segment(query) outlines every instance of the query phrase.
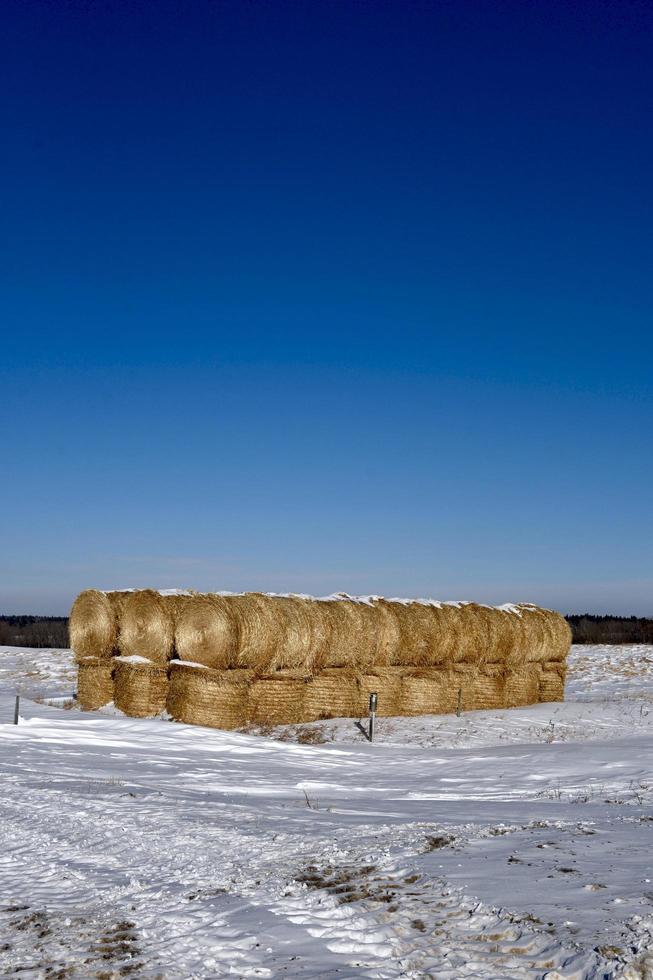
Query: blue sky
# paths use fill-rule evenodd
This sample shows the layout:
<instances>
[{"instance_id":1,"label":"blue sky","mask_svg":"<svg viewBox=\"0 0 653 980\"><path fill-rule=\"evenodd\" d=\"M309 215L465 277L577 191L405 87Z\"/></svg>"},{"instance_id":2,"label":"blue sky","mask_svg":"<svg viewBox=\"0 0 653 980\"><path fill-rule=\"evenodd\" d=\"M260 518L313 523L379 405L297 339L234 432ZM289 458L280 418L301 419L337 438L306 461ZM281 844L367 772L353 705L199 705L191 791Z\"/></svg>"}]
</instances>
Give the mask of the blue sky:
<instances>
[{"instance_id":1,"label":"blue sky","mask_svg":"<svg viewBox=\"0 0 653 980\"><path fill-rule=\"evenodd\" d=\"M10 3L1 8L2 156L0 428L2 437L0 611L64 613L80 588L134 586L370 592L490 601L533 600L567 610L653 615L652 423L651 375L653 11L640 3L605 4L356 2Z\"/></svg>"}]
</instances>

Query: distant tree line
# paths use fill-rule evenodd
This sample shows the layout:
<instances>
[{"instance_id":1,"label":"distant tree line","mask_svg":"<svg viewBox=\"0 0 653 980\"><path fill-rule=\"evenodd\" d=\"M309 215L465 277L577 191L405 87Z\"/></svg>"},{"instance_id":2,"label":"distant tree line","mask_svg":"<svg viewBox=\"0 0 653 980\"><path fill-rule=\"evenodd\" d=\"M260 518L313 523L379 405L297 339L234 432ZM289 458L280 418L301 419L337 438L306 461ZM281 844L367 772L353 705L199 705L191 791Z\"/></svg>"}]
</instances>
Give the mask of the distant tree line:
<instances>
[{"instance_id":1,"label":"distant tree line","mask_svg":"<svg viewBox=\"0 0 653 980\"><path fill-rule=\"evenodd\" d=\"M0 617L0 645L35 647L67 648L69 645L67 617L51 617L24 615L8 615Z\"/></svg>"},{"instance_id":2,"label":"distant tree line","mask_svg":"<svg viewBox=\"0 0 653 980\"><path fill-rule=\"evenodd\" d=\"M625 644L632 643L653 644L653 619L638 617L623 617L604 615L580 614L582 615L570 615L566 617L572 630L573 642L579 644Z\"/></svg>"}]
</instances>

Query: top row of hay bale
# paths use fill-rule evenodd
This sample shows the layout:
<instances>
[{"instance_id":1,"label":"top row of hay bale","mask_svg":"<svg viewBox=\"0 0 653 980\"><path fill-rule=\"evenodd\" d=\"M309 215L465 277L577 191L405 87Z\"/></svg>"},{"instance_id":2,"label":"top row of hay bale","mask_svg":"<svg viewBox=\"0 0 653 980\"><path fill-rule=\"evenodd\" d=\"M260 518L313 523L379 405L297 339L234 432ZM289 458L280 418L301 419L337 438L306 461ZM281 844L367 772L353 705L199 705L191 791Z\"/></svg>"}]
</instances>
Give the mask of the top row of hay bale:
<instances>
[{"instance_id":1,"label":"top row of hay bale","mask_svg":"<svg viewBox=\"0 0 653 980\"><path fill-rule=\"evenodd\" d=\"M529 604L494 607L473 603L350 597L342 595L321 599L303 596L256 593L234 594L164 593L148 590L104 592L89 589L78 596L70 613L71 643L77 657L139 656L155 663L165 663L174 656L215 669L253 669L261 674L294 669L309 675L326 668L347 667L359 670L382 666L449 667L460 664L498 663L513 671L523 664L565 660L572 639L568 625L560 614Z\"/></svg>"}]
</instances>

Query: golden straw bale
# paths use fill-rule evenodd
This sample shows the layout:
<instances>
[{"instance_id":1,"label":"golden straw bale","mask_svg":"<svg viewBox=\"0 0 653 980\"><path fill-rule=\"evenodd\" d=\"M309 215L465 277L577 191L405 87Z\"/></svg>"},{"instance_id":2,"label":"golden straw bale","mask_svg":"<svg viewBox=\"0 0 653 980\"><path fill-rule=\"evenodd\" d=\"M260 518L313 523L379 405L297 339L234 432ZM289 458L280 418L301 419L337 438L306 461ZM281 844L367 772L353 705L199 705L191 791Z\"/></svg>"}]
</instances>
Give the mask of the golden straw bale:
<instances>
[{"instance_id":1,"label":"golden straw bale","mask_svg":"<svg viewBox=\"0 0 653 980\"><path fill-rule=\"evenodd\" d=\"M110 703L113 699L113 674L116 661L112 658L85 658L78 661L77 700L84 710L93 710Z\"/></svg>"},{"instance_id":2,"label":"golden straw bale","mask_svg":"<svg viewBox=\"0 0 653 980\"><path fill-rule=\"evenodd\" d=\"M520 604L524 636L526 663L540 663L551 658L550 654L553 641L552 620L547 616L547 611L532 604Z\"/></svg>"},{"instance_id":3,"label":"golden straw bale","mask_svg":"<svg viewBox=\"0 0 653 980\"><path fill-rule=\"evenodd\" d=\"M134 661L119 657L115 660L114 685L114 703L124 714L134 717L153 717L165 709L168 683L168 666L150 662Z\"/></svg>"},{"instance_id":4,"label":"golden straw bale","mask_svg":"<svg viewBox=\"0 0 653 980\"><path fill-rule=\"evenodd\" d=\"M503 664L509 670L519 668L526 662L525 645L525 631L520 608L512 603L502 607L492 607L490 619L490 651L486 662Z\"/></svg>"},{"instance_id":5,"label":"golden straw bale","mask_svg":"<svg viewBox=\"0 0 653 980\"><path fill-rule=\"evenodd\" d=\"M170 667L170 678L166 702L167 710L175 720L186 723L231 730L244 726L248 720L248 691L253 675L251 671L235 669L216 670L172 660Z\"/></svg>"},{"instance_id":6,"label":"golden straw bale","mask_svg":"<svg viewBox=\"0 0 653 980\"><path fill-rule=\"evenodd\" d=\"M539 679L539 702L545 702L564 701L564 692L566 673L566 666L564 662L553 660L542 663Z\"/></svg>"},{"instance_id":7,"label":"golden straw bale","mask_svg":"<svg viewBox=\"0 0 653 980\"><path fill-rule=\"evenodd\" d=\"M505 684L505 707L517 707L538 703L540 694L540 682L541 668L538 663L527 663L506 673Z\"/></svg>"},{"instance_id":8,"label":"golden straw bale","mask_svg":"<svg viewBox=\"0 0 653 980\"><path fill-rule=\"evenodd\" d=\"M268 597L273 603L278 614L278 630L275 635L275 643L267 647L257 663L257 670L261 673L269 674L281 670L300 670L309 675L315 670L318 660L323 656L326 637L326 625L320 613L319 605L313 598L291 595L287 596L273 595Z\"/></svg>"},{"instance_id":9,"label":"golden straw bale","mask_svg":"<svg viewBox=\"0 0 653 980\"><path fill-rule=\"evenodd\" d=\"M362 717L368 715L370 694L376 692L378 696L378 702L377 715L382 716L393 716L401 714L402 680L404 668L390 667L376 667L367 672L357 675L355 712L352 717Z\"/></svg>"},{"instance_id":10,"label":"golden straw bale","mask_svg":"<svg viewBox=\"0 0 653 980\"><path fill-rule=\"evenodd\" d=\"M328 668L311 677L305 687L304 697L303 720L310 721L331 718L352 717L357 714L358 704L356 674L347 668Z\"/></svg>"},{"instance_id":11,"label":"golden straw bale","mask_svg":"<svg viewBox=\"0 0 653 980\"><path fill-rule=\"evenodd\" d=\"M505 690L506 672L504 664L486 663L476 672L472 680L472 692L473 710L484 710L499 709L505 707Z\"/></svg>"},{"instance_id":12,"label":"golden straw bale","mask_svg":"<svg viewBox=\"0 0 653 980\"><path fill-rule=\"evenodd\" d=\"M489 607L470 602L444 604L452 624L452 630L455 634L455 646L453 657L453 664L473 664L479 666L485 662L492 659L493 649L493 629L494 623L493 610Z\"/></svg>"},{"instance_id":13,"label":"golden straw bale","mask_svg":"<svg viewBox=\"0 0 653 980\"><path fill-rule=\"evenodd\" d=\"M232 601L233 597L216 594L196 594L189 597L180 609L175 626L175 644L178 656L181 660L199 663L214 669L225 669L235 665L238 659L239 623Z\"/></svg>"},{"instance_id":14,"label":"golden straw bale","mask_svg":"<svg viewBox=\"0 0 653 980\"><path fill-rule=\"evenodd\" d=\"M349 597L337 598L318 600L325 626L326 644L318 666L323 667L346 667L362 670L373 665L377 647L377 630L378 614L376 608L368 602Z\"/></svg>"},{"instance_id":15,"label":"golden straw bale","mask_svg":"<svg viewBox=\"0 0 653 980\"><path fill-rule=\"evenodd\" d=\"M248 713L250 720L259 724L270 725L295 724L306 720L304 705L308 678L299 672L286 671L255 678L249 690Z\"/></svg>"},{"instance_id":16,"label":"golden straw bale","mask_svg":"<svg viewBox=\"0 0 653 980\"><path fill-rule=\"evenodd\" d=\"M395 615L390 604L378 597L373 597L370 602L375 611L376 622L375 627L376 642L373 657L373 666L378 667L390 666L398 662L401 645L401 629L399 620Z\"/></svg>"},{"instance_id":17,"label":"golden straw bale","mask_svg":"<svg viewBox=\"0 0 653 980\"><path fill-rule=\"evenodd\" d=\"M93 589L88 589L80 593L75 600L70 613L69 626L71 646L78 660L89 657L106 658L112 657L117 651L119 630L119 617L124 600L130 593L126 591L116 591L104 592Z\"/></svg>"},{"instance_id":18,"label":"golden straw bale","mask_svg":"<svg viewBox=\"0 0 653 980\"><path fill-rule=\"evenodd\" d=\"M126 597L121 611L119 643L121 656L138 656L155 663L165 663L173 657L175 646L175 622L191 596L180 594L164 594L152 589L131 591Z\"/></svg>"},{"instance_id":19,"label":"golden straw bale","mask_svg":"<svg viewBox=\"0 0 653 980\"><path fill-rule=\"evenodd\" d=\"M250 592L226 597L235 617L238 628L238 641L235 660L230 666L245 669L253 669L263 672L261 665L271 661L282 640L286 622L283 605L277 601L276 597L261 593Z\"/></svg>"},{"instance_id":20,"label":"golden straw bale","mask_svg":"<svg viewBox=\"0 0 653 980\"><path fill-rule=\"evenodd\" d=\"M549 651L548 661L565 661L569 653L572 640L572 634L571 629L566 619L560 614L551 610L543 610L547 618L550 630Z\"/></svg>"},{"instance_id":21,"label":"golden straw bale","mask_svg":"<svg viewBox=\"0 0 653 980\"><path fill-rule=\"evenodd\" d=\"M447 668L410 668L401 679L399 711L401 715L412 716L426 714L441 714L456 711L457 695L457 689L454 683L453 672Z\"/></svg>"},{"instance_id":22,"label":"golden straw bale","mask_svg":"<svg viewBox=\"0 0 653 980\"><path fill-rule=\"evenodd\" d=\"M445 620L445 614L437 607L427 602L378 599L377 605L380 609L384 609L394 617L397 624L398 634L398 641L390 651L389 664L393 666L424 667L447 663L447 636Z\"/></svg>"}]
</instances>

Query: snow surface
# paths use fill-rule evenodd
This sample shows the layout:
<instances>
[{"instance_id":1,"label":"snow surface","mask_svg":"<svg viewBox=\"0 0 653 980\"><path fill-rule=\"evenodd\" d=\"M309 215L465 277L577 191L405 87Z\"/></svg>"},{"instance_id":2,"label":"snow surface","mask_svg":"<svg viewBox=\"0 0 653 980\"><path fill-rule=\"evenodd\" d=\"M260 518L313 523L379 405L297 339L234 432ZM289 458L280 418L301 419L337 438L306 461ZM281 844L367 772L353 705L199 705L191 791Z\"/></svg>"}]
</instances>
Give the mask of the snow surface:
<instances>
[{"instance_id":1,"label":"snow surface","mask_svg":"<svg viewBox=\"0 0 653 980\"><path fill-rule=\"evenodd\" d=\"M69 709L76 676L70 651L0 648L0 975L30 977L138 977L485 978L653 978L653 646L574 647L565 702L520 709L377 721L377 742L368 745L349 718L240 734L170 723L167 719L130 720L111 707L99 713ZM21 724L12 726L15 691L21 691Z\"/></svg>"}]
</instances>

